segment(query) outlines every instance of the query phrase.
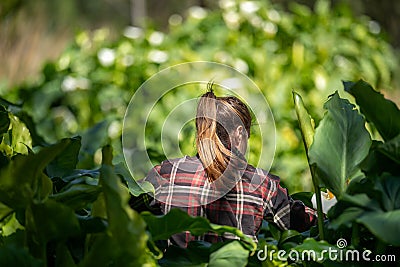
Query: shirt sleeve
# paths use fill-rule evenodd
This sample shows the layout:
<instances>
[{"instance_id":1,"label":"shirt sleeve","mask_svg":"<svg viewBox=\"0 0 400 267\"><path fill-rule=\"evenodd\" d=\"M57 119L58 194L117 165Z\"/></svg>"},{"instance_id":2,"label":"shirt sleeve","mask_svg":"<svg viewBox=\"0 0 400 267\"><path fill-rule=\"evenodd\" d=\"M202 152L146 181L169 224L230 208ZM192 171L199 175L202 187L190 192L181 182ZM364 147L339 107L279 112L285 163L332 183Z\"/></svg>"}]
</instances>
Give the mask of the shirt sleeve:
<instances>
[{"instance_id":1,"label":"shirt sleeve","mask_svg":"<svg viewBox=\"0 0 400 267\"><path fill-rule=\"evenodd\" d=\"M273 214L269 216L277 226L284 230L291 229L301 232L308 230L311 226L315 225L317 220L316 211L304 205L301 201L297 200L293 200L288 193L287 189L283 188L277 182L276 189L276 193L271 201L272 205L272 212Z\"/></svg>"}]
</instances>

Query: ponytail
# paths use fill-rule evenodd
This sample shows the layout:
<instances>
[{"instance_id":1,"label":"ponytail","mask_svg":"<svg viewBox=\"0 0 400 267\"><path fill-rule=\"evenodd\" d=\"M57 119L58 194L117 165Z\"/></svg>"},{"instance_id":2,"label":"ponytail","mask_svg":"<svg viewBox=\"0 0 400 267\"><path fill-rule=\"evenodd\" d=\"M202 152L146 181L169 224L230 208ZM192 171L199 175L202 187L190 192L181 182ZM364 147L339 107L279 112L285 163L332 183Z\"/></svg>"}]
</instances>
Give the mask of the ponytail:
<instances>
[{"instance_id":1,"label":"ponytail","mask_svg":"<svg viewBox=\"0 0 400 267\"><path fill-rule=\"evenodd\" d=\"M200 99L198 105L196 119L196 130L197 128L196 144L199 157L203 164L208 178L211 182L216 180L223 174L227 167L232 154L230 150L226 148L224 144L221 141L217 133L217 98L213 92L212 84L207 86L210 91L204 94Z\"/></svg>"}]
</instances>

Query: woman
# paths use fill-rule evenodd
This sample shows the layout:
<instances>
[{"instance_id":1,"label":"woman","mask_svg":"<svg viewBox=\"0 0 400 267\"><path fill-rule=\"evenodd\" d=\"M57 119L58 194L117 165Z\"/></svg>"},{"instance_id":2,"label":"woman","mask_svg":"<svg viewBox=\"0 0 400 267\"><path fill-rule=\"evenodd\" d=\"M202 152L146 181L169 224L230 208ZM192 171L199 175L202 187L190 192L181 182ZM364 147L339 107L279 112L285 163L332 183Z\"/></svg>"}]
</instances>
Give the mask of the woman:
<instances>
[{"instance_id":1,"label":"woman","mask_svg":"<svg viewBox=\"0 0 400 267\"><path fill-rule=\"evenodd\" d=\"M185 211L190 215L206 217L211 223L236 227L244 233L257 241L257 234L264 219L275 224L282 229L294 229L300 231L305 231L316 222L315 211L305 206L302 202L291 199L286 189L280 186L278 177L270 174L264 170L254 167L247 163L244 156L250 135L251 115L246 105L235 96L221 97L216 97L212 90L212 84L210 91L201 96L197 107L196 126L197 133L196 142L198 154L192 158L187 156L177 159L167 160L156 166L147 175L146 180L152 183L155 188L155 199L151 205L158 208L161 214L167 214L171 208L179 208ZM203 236L197 237L192 236L188 231L171 237L169 242L185 248L191 240L202 240L210 242L216 242L236 238L229 235L219 236L214 233L208 233Z\"/></svg>"}]
</instances>

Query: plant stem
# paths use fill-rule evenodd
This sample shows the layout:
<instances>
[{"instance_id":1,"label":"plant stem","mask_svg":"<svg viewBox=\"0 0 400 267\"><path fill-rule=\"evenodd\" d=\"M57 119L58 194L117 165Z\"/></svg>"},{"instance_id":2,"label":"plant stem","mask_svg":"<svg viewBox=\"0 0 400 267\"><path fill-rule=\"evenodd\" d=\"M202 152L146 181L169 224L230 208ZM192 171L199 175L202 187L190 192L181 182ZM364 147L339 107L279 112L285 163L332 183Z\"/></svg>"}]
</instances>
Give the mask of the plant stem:
<instances>
[{"instance_id":1,"label":"plant stem","mask_svg":"<svg viewBox=\"0 0 400 267\"><path fill-rule=\"evenodd\" d=\"M357 223L353 223L352 232L352 242L351 242L354 247L357 248L359 246L360 240L360 229L358 224Z\"/></svg>"},{"instance_id":2,"label":"plant stem","mask_svg":"<svg viewBox=\"0 0 400 267\"><path fill-rule=\"evenodd\" d=\"M314 133L314 129L313 120L308 113L307 109L305 108L304 103L300 95L293 91L293 96L296 114L297 115L300 128L302 135L304 145L306 152L308 163L309 161L308 152L309 148L313 142ZM320 240L324 240L324 230L323 232L324 219L323 221L324 215L322 209L322 203L320 189L316 172L314 167L309 164L315 195L316 193L316 202L317 206L318 224L319 236Z\"/></svg>"},{"instance_id":3,"label":"plant stem","mask_svg":"<svg viewBox=\"0 0 400 267\"><path fill-rule=\"evenodd\" d=\"M316 195L317 213L318 219L317 217L318 226L319 238L320 240L324 240L325 239L324 234L324 215L322 209L322 202L320 188L318 185L317 176L316 178L315 169L313 166L310 166L310 170L311 172L314 189Z\"/></svg>"}]
</instances>

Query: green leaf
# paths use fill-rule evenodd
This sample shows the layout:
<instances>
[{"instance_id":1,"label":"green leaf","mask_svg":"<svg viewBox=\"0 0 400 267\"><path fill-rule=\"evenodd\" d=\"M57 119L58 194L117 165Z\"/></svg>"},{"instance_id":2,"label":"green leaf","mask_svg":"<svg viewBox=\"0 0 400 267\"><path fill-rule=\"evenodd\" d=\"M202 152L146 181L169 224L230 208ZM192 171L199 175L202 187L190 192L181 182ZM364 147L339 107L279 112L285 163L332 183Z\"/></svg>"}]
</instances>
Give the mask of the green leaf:
<instances>
[{"instance_id":1,"label":"green leaf","mask_svg":"<svg viewBox=\"0 0 400 267\"><path fill-rule=\"evenodd\" d=\"M103 149L103 164L100 170L100 175L99 182L103 190L105 207L107 212L108 228L106 233L98 236L91 247L89 253L85 256L82 266L93 266L114 264L116 266L156 266L155 261L147 246L148 237L145 231L145 224L139 214L130 208L128 204L129 198L129 193L127 188L121 183L120 179L114 172L113 167L109 165L112 160L112 149L108 146Z\"/></svg>"},{"instance_id":2,"label":"green leaf","mask_svg":"<svg viewBox=\"0 0 400 267\"><path fill-rule=\"evenodd\" d=\"M76 265L67 246L64 244L60 243L56 248L56 259L55 266L58 267L76 267Z\"/></svg>"},{"instance_id":3,"label":"green leaf","mask_svg":"<svg viewBox=\"0 0 400 267\"><path fill-rule=\"evenodd\" d=\"M12 114L16 116L25 124L28 129L30 133L31 139L32 137L33 146L42 145L47 145L47 144L43 139L41 136L39 136L36 130L36 126L32 118L26 111L22 110L22 105L12 103L0 97L0 104L10 111L11 113Z\"/></svg>"},{"instance_id":4,"label":"green leaf","mask_svg":"<svg viewBox=\"0 0 400 267\"><path fill-rule=\"evenodd\" d=\"M43 172L44 168L69 144L70 140L69 139L65 139L57 144L41 149L37 154L21 155L17 155L13 157L9 164L0 170L0 201L11 208L16 209L20 208L24 209L33 199L42 199L48 196L52 190L52 185L51 181Z\"/></svg>"},{"instance_id":5,"label":"green leaf","mask_svg":"<svg viewBox=\"0 0 400 267\"><path fill-rule=\"evenodd\" d=\"M71 173L76 167L78 160L78 156L81 145L81 137L78 136L70 139L71 141L59 155L47 165L46 170L50 178L57 177L63 177L66 175Z\"/></svg>"},{"instance_id":6,"label":"green leaf","mask_svg":"<svg viewBox=\"0 0 400 267\"><path fill-rule=\"evenodd\" d=\"M128 185L129 191L133 196L138 196L145 193L150 193L154 192L154 187L150 182L146 181L141 181L139 182L134 179L127 168L125 163L121 162L115 166L115 173L119 175L121 175Z\"/></svg>"},{"instance_id":7,"label":"green leaf","mask_svg":"<svg viewBox=\"0 0 400 267\"><path fill-rule=\"evenodd\" d=\"M392 139L387 141L387 142L380 144L377 146L377 150L395 162L400 165L400 134L398 135Z\"/></svg>"},{"instance_id":8,"label":"green leaf","mask_svg":"<svg viewBox=\"0 0 400 267\"><path fill-rule=\"evenodd\" d=\"M29 130L26 126L17 116L11 114L10 119L9 139L8 144L10 145L14 152L14 154L19 153L24 154L28 154L30 146L31 148L32 146L32 141L31 136Z\"/></svg>"},{"instance_id":9,"label":"green leaf","mask_svg":"<svg viewBox=\"0 0 400 267\"><path fill-rule=\"evenodd\" d=\"M225 245L216 251L211 253L210 257L209 266L223 267L228 266L233 266L238 267L247 265L249 255L249 251L243 248L243 247L239 241L234 241Z\"/></svg>"},{"instance_id":10,"label":"green leaf","mask_svg":"<svg viewBox=\"0 0 400 267\"><path fill-rule=\"evenodd\" d=\"M49 199L45 203L32 204L27 210L27 230L35 236L34 240L36 240L44 244L49 241L54 240L64 240L75 235L79 234L80 230L79 222L75 215L74 211L69 207L53 200Z\"/></svg>"},{"instance_id":11,"label":"green leaf","mask_svg":"<svg viewBox=\"0 0 400 267\"><path fill-rule=\"evenodd\" d=\"M360 165L361 169L365 173L369 176L374 176L374 175L378 176L385 172L390 173L396 175L400 175L400 171L399 164L394 161L385 154L390 154L393 158L395 152L396 154L395 149L387 147L382 142L373 140L369 154L363 161Z\"/></svg>"},{"instance_id":12,"label":"green leaf","mask_svg":"<svg viewBox=\"0 0 400 267\"><path fill-rule=\"evenodd\" d=\"M279 246L281 246L286 243L289 242L301 243L303 239L302 235L298 232L294 230L286 230L281 233L281 234L279 242Z\"/></svg>"},{"instance_id":13,"label":"green leaf","mask_svg":"<svg viewBox=\"0 0 400 267\"><path fill-rule=\"evenodd\" d=\"M92 167L93 163L93 156L98 149L106 144L107 138L107 130L109 125L109 121L103 121L98 123L84 132L82 135L82 139L81 141L82 145L80 150L78 166L80 168L87 168L87 166Z\"/></svg>"},{"instance_id":14,"label":"green leaf","mask_svg":"<svg viewBox=\"0 0 400 267\"><path fill-rule=\"evenodd\" d=\"M301 252L311 252L309 253L305 253L305 260L306 258L307 260L310 255L310 259L316 261L320 263L325 261L329 259L329 253L325 252L333 250L338 251L338 247L330 244L328 242L324 241L317 241L311 238L306 238L303 243L299 245L292 249Z\"/></svg>"},{"instance_id":15,"label":"green leaf","mask_svg":"<svg viewBox=\"0 0 400 267\"><path fill-rule=\"evenodd\" d=\"M4 106L0 105L0 135L1 135L7 132L10 124L10 119L7 111ZM2 138L0 138L0 143L2 140Z\"/></svg>"},{"instance_id":16,"label":"green leaf","mask_svg":"<svg viewBox=\"0 0 400 267\"><path fill-rule=\"evenodd\" d=\"M348 227L348 228L352 226L354 221L365 213L365 210L361 208L357 207L349 207L340 212L337 216L339 216L331 220L328 226L330 229L337 230L341 227ZM335 214L335 211L332 211L331 214ZM335 217L332 215L330 215L330 217Z\"/></svg>"},{"instance_id":17,"label":"green leaf","mask_svg":"<svg viewBox=\"0 0 400 267\"><path fill-rule=\"evenodd\" d=\"M198 236L210 231L220 234L231 233L239 237L243 241L246 248L252 251L256 248L256 244L248 236L244 235L241 231L234 227L218 225L210 223L206 218L200 217L192 217L185 212L179 209L173 209L165 215L161 216L152 215L150 212L142 212L141 214L147 225L148 229L152 236L153 240L167 240L171 235L187 231L196 236Z\"/></svg>"},{"instance_id":18,"label":"green leaf","mask_svg":"<svg viewBox=\"0 0 400 267\"><path fill-rule=\"evenodd\" d=\"M205 267L208 266L209 259L211 251L213 250L214 246L221 246L221 243L215 243L212 245L209 243L202 241L192 241L188 243L188 248L183 248L176 246L169 246L166 251L163 257L159 262L161 266L175 267L188 266L192 267L199 266Z\"/></svg>"},{"instance_id":19,"label":"green leaf","mask_svg":"<svg viewBox=\"0 0 400 267\"><path fill-rule=\"evenodd\" d=\"M318 176L325 186L335 194L339 198L345 190L345 187L351 177L359 171L359 165L363 159L367 156L371 143L371 139L367 130L365 129L363 117L357 111L354 106L344 99L340 98L337 92L329 98L324 107L327 111L316 130L314 137L314 141L309 150L309 155L310 163L316 165Z\"/></svg>"},{"instance_id":20,"label":"green leaf","mask_svg":"<svg viewBox=\"0 0 400 267\"><path fill-rule=\"evenodd\" d=\"M304 105L303 101L301 97L298 93L292 91L293 95L294 103L297 116L303 139L304 144L307 152L313 142L314 134L314 122Z\"/></svg>"},{"instance_id":21,"label":"green leaf","mask_svg":"<svg viewBox=\"0 0 400 267\"><path fill-rule=\"evenodd\" d=\"M376 180L375 187L375 189L381 192L380 201L382 207L385 211L389 211L393 210L400 209L400 177L393 176L385 174L385 175Z\"/></svg>"},{"instance_id":22,"label":"green leaf","mask_svg":"<svg viewBox=\"0 0 400 267\"><path fill-rule=\"evenodd\" d=\"M396 104L389 100L385 99L381 93L377 92L366 82L360 79L357 83L349 82L344 82L344 86L345 90L354 96L358 105L360 106L361 113L363 113L367 120L373 123L385 141L387 141L395 137L400 134L400 111Z\"/></svg>"},{"instance_id":23,"label":"green leaf","mask_svg":"<svg viewBox=\"0 0 400 267\"><path fill-rule=\"evenodd\" d=\"M82 184L74 184L66 190L56 194L51 195L50 197L58 202L62 203L68 206L74 210L78 210L87 207L87 205L95 201L101 191L100 187L92 185Z\"/></svg>"},{"instance_id":24,"label":"green leaf","mask_svg":"<svg viewBox=\"0 0 400 267\"><path fill-rule=\"evenodd\" d=\"M9 246L0 246L0 266L8 266L31 267L40 267L44 266L42 260L37 259L30 254L27 249L23 246L7 245Z\"/></svg>"},{"instance_id":25,"label":"green leaf","mask_svg":"<svg viewBox=\"0 0 400 267\"><path fill-rule=\"evenodd\" d=\"M377 237L384 242L396 246L400 246L400 235L394 233L400 233L400 210L393 210L395 211L383 212L370 212L357 219L357 223L358 222L364 225Z\"/></svg>"}]
</instances>

